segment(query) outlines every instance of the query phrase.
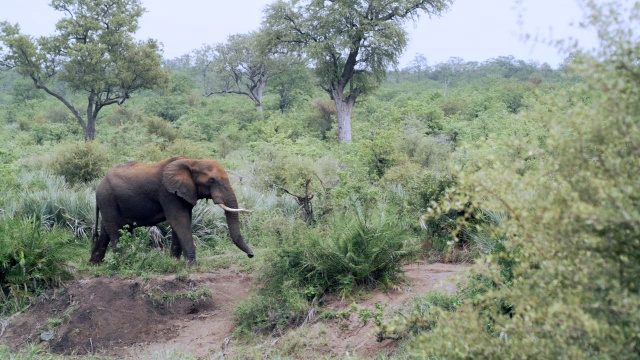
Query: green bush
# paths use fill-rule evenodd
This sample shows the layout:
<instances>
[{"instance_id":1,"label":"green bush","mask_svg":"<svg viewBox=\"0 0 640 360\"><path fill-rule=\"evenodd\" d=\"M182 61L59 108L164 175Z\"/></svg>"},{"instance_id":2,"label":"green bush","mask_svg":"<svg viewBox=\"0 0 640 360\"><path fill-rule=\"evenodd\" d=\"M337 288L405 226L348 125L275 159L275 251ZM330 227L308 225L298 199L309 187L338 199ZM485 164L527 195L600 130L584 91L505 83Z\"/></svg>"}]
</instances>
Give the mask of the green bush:
<instances>
[{"instance_id":1,"label":"green bush","mask_svg":"<svg viewBox=\"0 0 640 360\"><path fill-rule=\"evenodd\" d=\"M164 96L162 97L155 97L148 101L145 108L148 113L158 116L168 121L173 122L177 121L180 117L189 111L189 107L183 96Z\"/></svg>"},{"instance_id":2,"label":"green bush","mask_svg":"<svg viewBox=\"0 0 640 360\"><path fill-rule=\"evenodd\" d=\"M73 236L69 232L56 228L45 230L44 225L38 218L19 219L8 217L0 217L0 286L2 293L0 293L0 310L5 313L15 311L23 307L34 294L51 286L58 285L62 281L71 277L67 267L68 261L76 257L78 249L82 247L74 243Z\"/></svg>"},{"instance_id":3,"label":"green bush","mask_svg":"<svg viewBox=\"0 0 640 360\"><path fill-rule=\"evenodd\" d=\"M97 178L103 175L109 163L109 160L106 154L106 149L94 142L88 142L84 143L78 143L67 145L61 148L50 164L50 167L53 173L65 177L67 182L74 183L88 182Z\"/></svg>"},{"instance_id":4,"label":"green bush","mask_svg":"<svg viewBox=\"0 0 640 360\"><path fill-rule=\"evenodd\" d=\"M262 278L264 285L259 291L258 297L245 301L236 315L237 324L246 330L261 331L288 326L304 320L308 306L326 292L337 292L347 296L362 286L375 286L385 289L397 283L402 272L401 266L414 256L417 246L410 230L401 220L394 216L391 209L367 212L360 207L356 208L336 218L324 229L312 228L293 235L292 239L286 239L281 247L276 249L266 263ZM251 319L249 313L262 314L258 320Z\"/></svg>"},{"instance_id":5,"label":"green bush","mask_svg":"<svg viewBox=\"0 0 640 360\"><path fill-rule=\"evenodd\" d=\"M402 202L400 208L405 216L419 220L420 228L418 228L418 220L415 224L417 234L422 240L424 250L433 250L438 254L442 256L454 241L453 233L457 227L458 212L454 211L433 216L420 216L431 208L436 207L444 196L447 189L456 185L452 175L440 175L412 162L407 162L389 169L383 178L381 183L387 187L386 195L400 193L398 200Z\"/></svg>"},{"instance_id":6,"label":"green bush","mask_svg":"<svg viewBox=\"0 0 640 360\"><path fill-rule=\"evenodd\" d=\"M407 308L397 311L393 318L382 323L379 327L378 339L391 338L396 339L409 338L431 330L437 325L439 316L446 312L452 312L457 310L461 306L461 301L458 297L439 292L432 292L427 295L413 299Z\"/></svg>"},{"instance_id":7,"label":"green bush","mask_svg":"<svg viewBox=\"0 0 640 360\"><path fill-rule=\"evenodd\" d=\"M376 285L386 288L394 282L402 271L401 266L415 255L416 241L407 225L400 218L393 216L394 212L391 208L378 211L366 211L360 207L356 207L352 212L346 214L329 225L328 233L312 236L301 261L302 265L301 271L305 278L314 278L322 279L319 285L329 291L344 291L348 292L358 285Z\"/></svg>"},{"instance_id":8,"label":"green bush","mask_svg":"<svg viewBox=\"0 0 640 360\"><path fill-rule=\"evenodd\" d=\"M147 228L139 227L130 232L128 228L120 230L120 238L114 251L108 251L103 262L106 268L110 273L117 273L136 276L150 272L175 272L186 267L186 263L175 261L173 257L165 250L158 248L153 248L150 234Z\"/></svg>"},{"instance_id":9,"label":"green bush","mask_svg":"<svg viewBox=\"0 0 640 360\"><path fill-rule=\"evenodd\" d=\"M506 214L496 228L505 248L487 257L463 294L470 294L457 311L441 315L432 330L419 335L410 343L411 354L421 358L556 359L637 359L640 352L640 225L640 194L638 145L640 141L640 81L637 68L640 55L637 37L632 30L640 19L639 2L610 1L603 3L589 2L590 16L586 22L600 30L601 49L593 54L578 53L572 65L587 82L546 102L552 106L521 111L518 115L541 122L550 132L543 145L528 152L510 154L512 161L503 161L500 156L488 158L481 151L470 158L479 166L459 172L459 192L450 194L450 201L442 206L443 211L470 203L487 211ZM539 165L524 172L518 166L530 156L540 157ZM511 147L513 139L494 140L497 149Z\"/></svg>"},{"instance_id":10,"label":"green bush","mask_svg":"<svg viewBox=\"0 0 640 360\"><path fill-rule=\"evenodd\" d=\"M435 173L415 163L407 162L400 165L390 168L382 179L382 184L387 186L398 185L402 187L407 194L407 205L415 211L422 212L433 206L433 203L437 203L444 194L447 188L456 184L451 175Z\"/></svg>"},{"instance_id":11,"label":"green bush","mask_svg":"<svg viewBox=\"0 0 640 360\"><path fill-rule=\"evenodd\" d=\"M441 100L441 109L445 117L452 116L466 112L470 105L470 101L468 96L462 96L458 93L455 93Z\"/></svg>"},{"instance_id":12,"label":"green bush","mask_svg":"<svg viewBox=\"0 0 640 360\"><path fill-rule=\"evenodd\" d=\"M177 130L170 125L167 121L161 118L157 117L149 117L144 119L144 125L148 134L157 138L161 141L172 142L177 139L179 135Z\"/></svg>"},{"instance_id":13,"label":"green bush","mask_svg":"<svg viewBox=\"0 0 640 360\"><path fill-rule=\"evenodd\" d=\"M311 307L303 292L296 288L286 287L282 287L281 290L275 293L261 293L248 298L244 300L238 305L233 314L233 320L236 325L236 333L242 336L247 336L253 334L270 334L275 330L280 332L294 325L303 323Z\"/></svg>"}]
</instances>

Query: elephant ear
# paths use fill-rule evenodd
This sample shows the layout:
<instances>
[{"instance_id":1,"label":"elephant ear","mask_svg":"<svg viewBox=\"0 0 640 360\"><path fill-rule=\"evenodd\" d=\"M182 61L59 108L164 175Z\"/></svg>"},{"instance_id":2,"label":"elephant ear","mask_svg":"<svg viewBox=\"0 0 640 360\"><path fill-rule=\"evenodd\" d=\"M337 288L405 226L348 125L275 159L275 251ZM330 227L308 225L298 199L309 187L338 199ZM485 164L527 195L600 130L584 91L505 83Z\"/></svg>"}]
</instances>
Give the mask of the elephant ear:
<instances>
[{"instance_id":1,"label":"elephant ear","mask_svg":"<svg viewBox=\"0 0 640 360\"><path fill-rule=\"evenodd\" d=\"M163 172L163 184L169 192L176 194L194 206L196 205L198 199L197 198L196 187L191 174L190 159L182 159L170 163L166 166Z\"/></svg>"}]
</instances>

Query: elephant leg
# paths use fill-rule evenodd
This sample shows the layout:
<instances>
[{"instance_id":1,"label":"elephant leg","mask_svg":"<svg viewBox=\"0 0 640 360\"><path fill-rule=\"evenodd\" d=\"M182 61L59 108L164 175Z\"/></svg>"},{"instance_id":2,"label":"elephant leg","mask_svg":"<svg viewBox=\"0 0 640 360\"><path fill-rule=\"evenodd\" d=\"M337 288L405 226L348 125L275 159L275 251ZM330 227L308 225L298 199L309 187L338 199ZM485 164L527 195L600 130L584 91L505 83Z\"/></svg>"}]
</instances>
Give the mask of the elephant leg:
<instances>
[{"instance_id":1,"label":"elephant leg","mask_svg":"<svg viewBox=\"0 0 640 360\"><path fill-rule=\"evenodd\" d=\"M101 226L99 237L94 242L91 254L90 263L97 264L103 261L108 246L110 241L109 235L103 223Z\"/></svg>"},{"instance_id":2,"label":"elephant leg","mask_svg":"<svg viewBox=\"0 0 640 360\"><path fill-rule=\"evenodd\" d=\"M192 217L190 209L183 209L185 210L169 211L165 211L167 220L172 228L172 252L177 245L173 245L176 243L176 236L179 245L185 258L189 263L191 265L195 264L195 257L196 253L191 231L191 225Z\"/></svg>"},{"instance_id":3,"label":"elephant leg","mask_svg":"<svg viewBox=\"0 0 640 360\"><path fill-rule=\"evenodd\" d=\"M175 258L180 259L180 258L182 254L182 249L181 242L176 232L172 230L171 241L171 253Z\"/></svg>"}]
</instances>

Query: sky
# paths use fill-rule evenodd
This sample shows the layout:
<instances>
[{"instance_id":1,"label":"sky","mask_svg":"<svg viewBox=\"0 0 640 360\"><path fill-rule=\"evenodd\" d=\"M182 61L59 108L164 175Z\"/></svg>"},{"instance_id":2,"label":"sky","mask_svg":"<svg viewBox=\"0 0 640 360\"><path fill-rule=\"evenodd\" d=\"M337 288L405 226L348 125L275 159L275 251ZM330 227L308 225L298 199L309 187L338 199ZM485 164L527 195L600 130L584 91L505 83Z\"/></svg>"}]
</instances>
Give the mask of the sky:
<instances>
[{"instance_id":1,"label":"sky","mask_svg":"<svg viewBox=\"0 0 640 360\"><path fill-rule=\"evenodd\" d=\"M595 34L579 29L576 24L583 18L584 12L576 0L454 0L453 6L440 17L421 16L417 22L408 22L405 27L409 34L409 43L399 62L399 68L407 67L417 54L425 56L430 65L446 61L451 57L458 57L468 61L483 61L500 56L512 55L518 59L545 62L555 67L567 56L554 46L548 45L549 41L574 38L585 48L595 47ZM138 39L155 38L163 44L165 58L175 58L208 44L223 43L230 35L249 32L259 28L263 15L263 8L274 0L141 0L147 11L140 20L140 29L136 35ZM6 20L20 25L22 33L38 37L55 33L55 24L62 14L49 7L50 0L0 0L0 21ZM528 35L531 40L524 40Z\"/></svg>"}]
</instances>

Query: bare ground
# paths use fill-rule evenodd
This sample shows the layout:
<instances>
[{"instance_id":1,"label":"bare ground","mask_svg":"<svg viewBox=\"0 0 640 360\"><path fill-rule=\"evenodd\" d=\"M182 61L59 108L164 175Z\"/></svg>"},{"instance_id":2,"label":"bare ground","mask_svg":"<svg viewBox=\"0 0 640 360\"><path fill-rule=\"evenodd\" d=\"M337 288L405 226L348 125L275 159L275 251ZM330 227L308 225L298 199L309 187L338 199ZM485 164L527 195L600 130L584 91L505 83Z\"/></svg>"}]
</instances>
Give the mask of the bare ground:
<instances>
[{"instance_id":1,"label":"bare ground","mask_svg":"<svg viewBox=\"0 0 640 360\"><path fill-rule=\"evenodd\" d=\"M72 283L44 297L27 310L10 318L0 336L0 342L16 350L30 343L42 343L53 353L68 355L87 355L94 354L119 358L164 357L168 354L189 354L199 358L262 358L274 352L296 358L315 358L320 356L343 357L348 354L369 357L381 352L391 353L396 345L391 339L377 343L373 321L365 324L354 311L348 318L321 320L317 316L304 325L278 337L262 337L248 342L234 339L232 313L239 301L248 297L255 287L252 276L233 269L221 269L206 273L191 274L187 280L181 280L172 275L151 279L86 278ZM456 290L455 274L468 267L467 265L438 263L434 264L418 263L404 267L407 284L389 292L372 292L363 298L351 299L330 298L323 304L325 309L337 311L348 309L355 302L358 308L375 310L375 303L386 304L386 316L412 298L436 290L451 292Z\"/></svg>"}]
</instances>

